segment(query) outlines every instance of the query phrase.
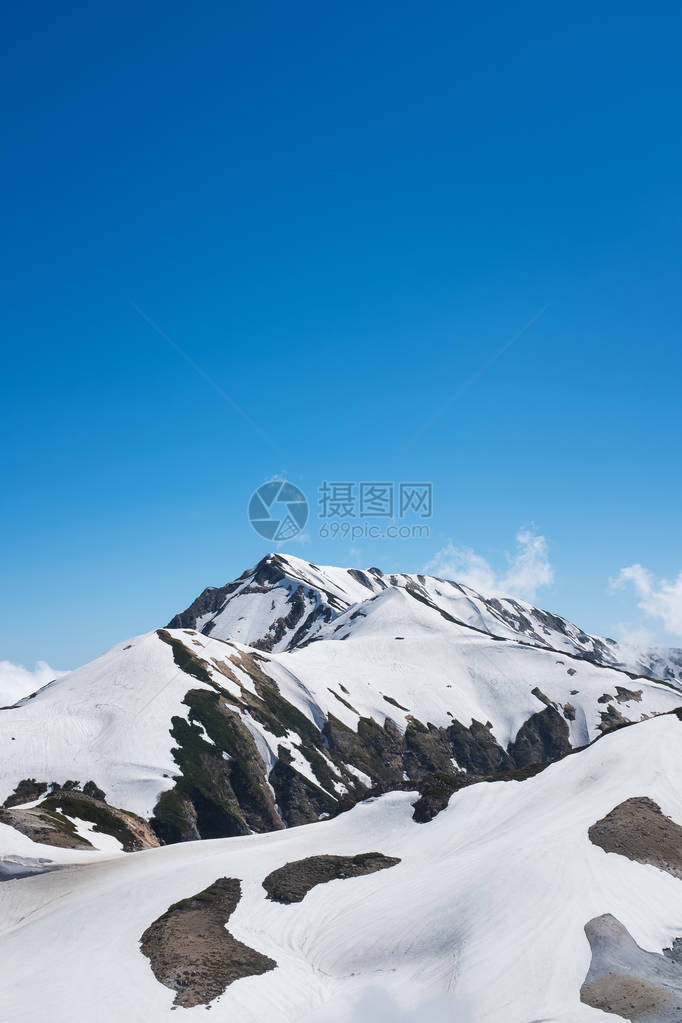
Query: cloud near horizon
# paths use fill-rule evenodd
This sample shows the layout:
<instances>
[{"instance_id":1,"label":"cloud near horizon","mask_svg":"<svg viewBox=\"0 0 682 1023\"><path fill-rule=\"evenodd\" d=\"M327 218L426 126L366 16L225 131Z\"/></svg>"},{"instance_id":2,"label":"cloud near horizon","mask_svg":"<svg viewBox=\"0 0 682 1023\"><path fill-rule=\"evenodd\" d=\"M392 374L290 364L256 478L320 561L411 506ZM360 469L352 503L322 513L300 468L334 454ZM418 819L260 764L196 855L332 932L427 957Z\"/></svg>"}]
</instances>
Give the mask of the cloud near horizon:
<instances>
[{"instance_id":1,"label":"cloud near horizon","mask_svg":"<svg viewBox=\"0 0 682 1023\"><path fill-rule=\"evenodd\" d=\"M33 670L7 660L1 660L0 665L0 706L10 706L19 700L29 695L49 682L67 673L54 669L44 661L37 661Z\"/></svg>"},{"instance_id":2,"label":"cloud near horizon","mask_svg":"<svg viewBox=\"0 0 682 1023\"><path fill-rule=\"evenodd\" d=\"M612 590L622 589L630 585L633 586L638 597L638 607L649 617L661 622L666 631L677 636L682 635L682 571L672 580L658 578L647 568L639 564L633 564L622 569L616 578L610 580L610 586Z\"/></svg>"},{"instance_id":3,"label":"cloud near horizon","mask_svg":"<svg viewBox=\"0 0 682 1023\"><path fill-rule=\"evenodd\" d=\"M528 600L533 600L539 588L551 584L554 579L554 570L549 560L547 539L533 531L533 527L521 527L516 536L516 551L507 555L506 571L497 573L488 560L467 547L456 547L451 541L435 555L425 567L426 572L463 583L485 594L502 594L522 597Z\"/></svg>"}]
</instances>

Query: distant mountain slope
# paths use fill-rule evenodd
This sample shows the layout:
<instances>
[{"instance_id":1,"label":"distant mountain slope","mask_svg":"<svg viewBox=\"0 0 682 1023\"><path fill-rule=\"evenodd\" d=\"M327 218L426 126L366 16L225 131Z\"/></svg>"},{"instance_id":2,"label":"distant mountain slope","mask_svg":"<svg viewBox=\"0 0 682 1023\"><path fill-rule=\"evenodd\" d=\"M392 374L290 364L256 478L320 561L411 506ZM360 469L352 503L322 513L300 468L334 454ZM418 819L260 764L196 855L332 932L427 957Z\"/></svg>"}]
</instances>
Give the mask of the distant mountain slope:
<instances>
[{"instance_id":1,"label":"distant mountain slope","mask_svg":"<svg viewBox=\"0 0 682 1023\"><path fill-rule=\"evenodd\" d=\"M211 1005L211 1020L247 1023L374 1023L379 1020L473 1023L593 1023L631 1019L680 1023L682 884L675 864L658 859L650 846L678 835L682 821L682 722L672 714L619 731L523 783L478 784L454 794L447 809L427 825L412 820L413 792L393 793L358 806L334 820L286 832L182 845L93 861L93 855L58 849L60 863L74 862L69 868L0 885L0 959L3 964L3 1014L16 1023L141 1020L164 1023L178 997L203 1017L203 1004ZM283 870L298 885L301 901L281 902L267 897ZM375 864L359 874L347 865L358 859ZM621 817L617 851L605 851Z\"/></svg>"},{"instance_id":2,"label":"distant mountain slope","mask_svg":"<svg viewBox=\"0 0 682 1023\"><path fill-rule=\"evenodd\" d=\"M364 570L321 567L288 555L270 554L234 582L219 588L207 588L186 610L172 619L167 628L192 628L212 637L240 642L268 651L291 650L317 637L346 611L361 611L361 605L387 589L402 589L441 611L445 619L497 636L547 647L610 666L659 679L682 682L682 650L654 648L634 654L611 639L592 636L561 617L514 598L483 595L460 583L420 575L386 574L375 568Z\"/></svg>"},{"instance_id":3,"label":"distant mountain slope","mask_svg":"<svg viewBox=\"0 0 682 1023\"><path fill-rule=\"evenodd\" d=\"M424 790L433 813L454 789L474 778L536 770L605 732L682 705L682 694L677 687L603 665L612 648L562 621L513 601L489 602L463 587L429 578L318 568L296 559L270 556L230 587L206 593L169 628L131 639L0 714L0 743L9 754L0 767L0 797L17 808L44 800L51 784L72 792L47 805L71 806L87 781L104 793L109 806L149 820L158 838L166 843L276 830L330 816L372 793L406 787ZM79 812L94 814L93 805L82 799ZM100 826L106 830L105 810L100 806Z\"/></svg>"}]
</instances>

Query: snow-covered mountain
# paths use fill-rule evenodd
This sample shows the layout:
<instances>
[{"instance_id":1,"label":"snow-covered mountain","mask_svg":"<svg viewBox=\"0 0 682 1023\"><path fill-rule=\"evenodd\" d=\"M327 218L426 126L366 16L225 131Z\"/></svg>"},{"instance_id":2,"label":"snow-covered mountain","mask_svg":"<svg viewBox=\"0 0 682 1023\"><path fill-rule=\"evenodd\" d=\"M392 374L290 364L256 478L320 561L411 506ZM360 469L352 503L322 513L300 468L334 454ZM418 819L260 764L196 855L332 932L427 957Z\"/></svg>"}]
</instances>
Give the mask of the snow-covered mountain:
<instances>
[{"instance_id":1,"label":"snow-covered mountain","mask_svg":"<svg viewBox=\"0 0 682 1023\"><path fill-rule=\"evenodd\" d=\"M0 820L41 839L84 847L86 823L117 839L126 848L275 830L328 817L373 793L402 788L422 790L424 816L443 806L451 792L479 778L533 772L612 729L675 709L682 701L678 684L640 676L619 666L617 648L554 616L515 601L484 598L465 587L431 578L319 567L273 554L230 586L205 592L166 628L121 643L93 662L65 676L0 715L0 742L8 754L0 767Z\"/></svg>"},{"instance_id":2,"label":"snow-covered mountain","mask_svg":"<svg viewBox=\"0 0 682 1023\"><path fill-rule=\"evenodd\" d=\"M447 808L427 824L413 821L414 793L396 792L365 802L332 820L272 834L182 844L133 854L99 854L42 847L0 825L0 839L13 854L17 871L38 854L53 862L52 872L0 884L0 960L3 969L2 1018L15 1023L140 1020L156 1023L178 1018L201 1018L208 1004L212 1019L248 1023L373 1023L384 1021L442 1023L592 1023L611 1020L680 1023L682 1007L682 722L674 713L615 732L528 780L473 785L453 795Z\"/></svg>"},{"instance_id":3,"label":"snow-covered mountain","mask_svg":"<svg viewBox=\"0 0 682 1023\"><path fill-rule=\"evenodd\" d=\"M0 960L3 972L1 1021L167 1020L172 1009L246 1023L368 1023L416 1020L432 1023L578 1023L610 1019L682 1022L682 694L679 651L650 653L633 661L612 641L590 636L563 619L514 599L483 596L462 585L429 577L320 567L273 554L227 587L206 590L165 628L132 638L0 712Z\"/></svg>"},{"instance_id":4,"label":"snow-covered mountain","mask_svg":"<svg viewBox=\"0 0 682 1023\"><path fill-rule=\"evenodd\" d=\"M292 650L309 641L331 635L329 627L337 628L337 619L345 613L363 613L368 601L387 590L400 589L440 612L444 620L499 637L545 647L637 674L664 680L682 682L682 649L651 648L637 652L610 639L590 635L561 617L512 597L484 596L466 585L422 575L387 574L376 568L365 570L320 567L290 555L269 555L235 581L224 586L206 588L190 606L172 619L167 628L192 628L215 638L241 642L266 651Z\"/></svg>"}]
</instances>

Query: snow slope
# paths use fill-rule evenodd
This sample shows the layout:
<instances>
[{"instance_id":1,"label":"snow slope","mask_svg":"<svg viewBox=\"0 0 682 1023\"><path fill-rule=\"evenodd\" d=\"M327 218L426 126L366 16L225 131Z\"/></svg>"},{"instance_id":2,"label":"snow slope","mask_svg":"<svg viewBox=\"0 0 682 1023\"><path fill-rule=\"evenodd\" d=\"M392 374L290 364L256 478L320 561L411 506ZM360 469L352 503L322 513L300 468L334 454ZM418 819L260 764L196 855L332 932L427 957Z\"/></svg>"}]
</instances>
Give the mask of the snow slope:
<instances>
[{"instance_id":1,"label":"snow slope","mask_svg":"<svg viewBox=\"0 0 682 1023\"><path fill-rule=\"evenodd\" d=\"M493 640L488 634L447 622L438 611L399 588L387 588L370 601L353 621L351 611L321 633L319 639L290 652L259 654L259 671L274 682L286 702L310 722L324 747L323 730L331 715L356 733L361 719L372 719L383 727L389 718L403 734L412 718L445 729L457 720L467 727L475 720L489 726L489 733L504 750L525 722L553 702L568 730L571 746L582 746L599 735L608 709L630 721L669 711L682 703L680 691L664 684L629 677L623 673L512 640ZM171 751L176 745L170 733L174 716L187 721L189 709L184 701L189 690L214 692L210 685L177 666L170 645L153 632L119 644L90 664L63 677L15 707L0 712L0 747L6 752L0 765L0 802L10 795L20 780L30 777L46 783L93 780L106 792L109 803L150 819L159 796L180 773ZM258 686L248 665L249 648L181 630L169 630L167 634L198 660L211 681L238 702L231 705L253 737L268 772L284 746L299 773L336 799L353 785L351 778L337 767L345 765L354 778L367 769L353 759L337 763L336 782L321 780L304 749L300 726L291 726L285 738L243 704L244 693L256 695Z\"/></svg>"},{"instance_id":2,"label":"snow slope","mask_svg":"<svg viewBox=\"0 0 682 1023\"><path fill-rule=\"evenodd\" d=\"M363 803L334 820L270 834L172 846L80 864L50 873L0 885L0 960L3 972L2 1019L19 1023L140 1020L151 1023L169 1020L173 993L158 983L138 946L143 931L174 902L204 889L219 877L241 878L243 896L228 925L235 937L278 962L274 971L234 982L211 1007L212 1020L279 1023L346 1023L379 1019L383 1003L386 1019L452 1020L461 1023L594 1023L622 1018L581 1005L579 991L591 961L585 922L606 912L615 915L644 949L659 952L682 933L682 882L663 871L603 851L590 842L587 829L625 799L646 794L682 825L682 722L673 714L615 732L525 782L479 783L454 795L447 809L427 825L411 820L412 795L403 791ZM289 861L319 853L352 854L368 850L401 858L399 866L364 877L334 881L316 887L297 905L267 902L261 882L271 870ZM177 1010L183 1017L204 1019L204 1007Z\"/></svg>"},{"instance_id":3,"label":"snow slope","mask_svg":"<svg viewBox=\"0 0 682 1023\"><path fill-rule=\"evenodd\" d=\"M172 743L169 726L171 716L186 713L181 701L188 687L188 678L178 671L169 648L152 633L116 645L96 660L49 685L32 698L23 699L13 708L0 711L0 747L5 753L0 764L0 802L10 794L22 778L61 782L74 778L82 782L100 777L110 803L149 816L161 790L171 785L169 774L176 769L170 754Z\"/></svg>"}]
</instances>

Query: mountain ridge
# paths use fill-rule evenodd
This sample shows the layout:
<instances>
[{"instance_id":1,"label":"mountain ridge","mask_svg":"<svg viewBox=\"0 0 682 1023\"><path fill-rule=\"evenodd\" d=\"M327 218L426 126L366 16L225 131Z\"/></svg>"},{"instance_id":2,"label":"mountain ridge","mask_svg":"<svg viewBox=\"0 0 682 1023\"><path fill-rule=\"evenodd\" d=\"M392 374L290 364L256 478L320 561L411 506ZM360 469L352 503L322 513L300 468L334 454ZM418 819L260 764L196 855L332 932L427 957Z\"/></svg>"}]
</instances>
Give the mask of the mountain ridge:
<instances>
[{"instance_id":1,"label":"mountain ridge","mask_svg":"<svg viewBox=\"0 0 682 1023\"><path fill-rule=\"evenodd\" d=\"M423 793L434 811L456 789L473 780L538 770L609 731L679 707L682 695L675 681L654 679L604 661L603 650L612 660L614 648L561 619L512 599L485 598L462 585L424 576L324 567L281 555L270 555L226 587L208 588L167 627L118 644L98 658L0 713L0 738L13 755L0 769L0 799L22 811L17 792L69 788L68 805L76 816L77 791L87 782L105 794L110 808L142 818L165 843L277 830L329 817L376 792L407 788ZM83 797L81 818L95 812ZM99 807L100 827L109 815Z\"/></svg>"},{"instance_id":2,"label":"mountain ridge","mask_svg":"<svg viewBox=\"0 0 682 1023\"><path fill-rule=\"evenodd\" d=\"M173 617L166 628L191 628L216 638L240 639L259 649L279 651L289 649L314 638L336 617L365 603L368 599L392 587L404 589L416 596L432 600L447 614L448 603L464 605L459 616L451 615L453 623L480 631L500 639L510 638L620 669L631 674L661 681L682 682L682 648L654 648L641 651L639 658L629 654L613 639L589 634L558 614L534 606L517 598L497 595L487 596L462 583L422 574L386 573L375 567L363 569L320 566L289 555L270 553L234 581L221 587L208 587L183 611ZM232 603L247 597L255 632L262 623L257 612L259 595L276 595L278 606L270 609L287 612L266 619L268 626L259 634L241 638ZM450 592L436 591L436 598L427 580ZM281 590L288 592L288 599L282 597Z\"/></svg>"}]
</instances>

